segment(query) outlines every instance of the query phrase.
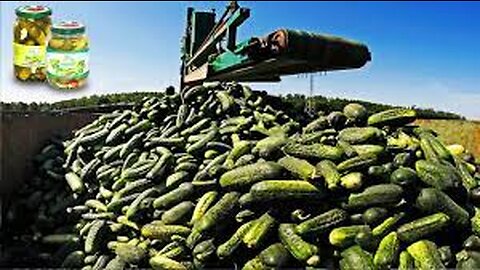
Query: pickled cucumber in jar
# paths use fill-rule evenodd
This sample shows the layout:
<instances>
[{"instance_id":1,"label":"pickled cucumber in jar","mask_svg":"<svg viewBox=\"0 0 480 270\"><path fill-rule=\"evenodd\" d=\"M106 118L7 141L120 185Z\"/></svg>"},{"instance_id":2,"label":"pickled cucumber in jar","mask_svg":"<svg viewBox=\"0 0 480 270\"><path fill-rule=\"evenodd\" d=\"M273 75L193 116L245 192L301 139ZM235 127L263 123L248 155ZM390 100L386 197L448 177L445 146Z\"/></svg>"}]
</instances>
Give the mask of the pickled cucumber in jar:
<instances>
[{"instance_id":1,"label":"pickled cucumber in jar","mask_svg":"<svg viewBox=\"0 0 480 270\"><path fill-rule=\"evenodd\" d=\"M46 49L47 41L50 35L51 19L51 11L48 7L36 5L29 5L19 7L15 10L17 18L14 24L13 33L13 51L14 73L15 77L21 81L44 81L46 78Z\"/></svg>"},{"instance_id":2,"label":"pickled cucumber in jar","mask_svg":"<svg viewBox=\"0 0 480 270\"><path fill-rule=\"evenodd\" d=\"M88 77L89 71L88 63L89 41L85 33L85 26L79 22L75 21L63 21L51 27L52 36L48 43L47 52L47 79L50 85L59 89L74 89L79 88L85 85Z\"/></svg>"}]
</instances>

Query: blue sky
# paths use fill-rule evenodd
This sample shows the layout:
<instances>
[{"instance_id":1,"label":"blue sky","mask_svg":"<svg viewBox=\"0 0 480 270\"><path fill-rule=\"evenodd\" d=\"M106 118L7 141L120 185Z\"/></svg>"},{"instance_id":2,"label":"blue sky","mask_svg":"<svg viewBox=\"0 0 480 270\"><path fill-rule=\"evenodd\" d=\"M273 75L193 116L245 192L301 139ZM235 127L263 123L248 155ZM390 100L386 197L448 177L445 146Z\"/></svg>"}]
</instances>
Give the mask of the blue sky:
<instances>
[{"instance_id":1,"label":"blue sky","mask_svg":"<svg viewBox=\"0 0 480 270\"><path fill-rule=\"evenodd\" d=\"M283 27L332 34L360 41L368 45L372 53L373 60L360 70L333 72L315 77L315 93L331 97L353 98L399 105L414 105L456 112L471 118L480 119L480 2L313 2L291 1L276 2L240 1L240 5L251 8L251 17L240 27L239 41L252 36L261 36ZM21 1L23 2L1 2L0 44L1 62L1 87L0 98L4 101L53 101L96 94L145 90L152 91L178 84L179 76L180 40L184 30L186 7L191 6L200 9L215 8L220 14L228 2L201 1L197 2L75 2ZM53 90L45 85L29 85L21 84L12 79L11 55L12 29L15 7L24 3L47 4L53 9L54 19L78 19L86 24L91 43L90 61L91 74L88 87L78 91L64 92ZM309 87L308 79L295 76L283 77L282 83L252 84L257 89L265 89L274 94L300 93L307 94Z\"/></svg>"}]
</instances>

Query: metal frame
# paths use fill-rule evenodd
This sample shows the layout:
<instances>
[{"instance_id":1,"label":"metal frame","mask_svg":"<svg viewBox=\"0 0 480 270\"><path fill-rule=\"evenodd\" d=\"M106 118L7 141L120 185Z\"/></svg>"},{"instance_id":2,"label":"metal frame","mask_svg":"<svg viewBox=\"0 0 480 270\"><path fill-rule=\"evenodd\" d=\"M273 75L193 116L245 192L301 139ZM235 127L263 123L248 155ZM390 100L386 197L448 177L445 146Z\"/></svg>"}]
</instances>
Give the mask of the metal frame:
<instances>
[{"instance_id":1,"label":"metal frame","mask_svg":"<svg viewBox=\"0 0 480 270\"><path fill-rule=\"evenodd\" d=\"M187 15L187 24L186 33L183 41L184 43L184 51L182 56L181 79L181 88L185 87L185 84L197 81L199 74L203 74L206 79L206 68L208 72L208 67L204 66L208 63L199 63L198 59L202 58L216 46L220 42L223 37L227 36L227 49L233 50L236 45L236 28L244 22L250 15L250 9L246 8L240 8L237 1L231 1L227 7L225 12L204 41L193 55L188 55L188 42L190 39L192 33L191 24L191 17L194 11L194 8L188 8Z\"/></svg>"}]
</instances>

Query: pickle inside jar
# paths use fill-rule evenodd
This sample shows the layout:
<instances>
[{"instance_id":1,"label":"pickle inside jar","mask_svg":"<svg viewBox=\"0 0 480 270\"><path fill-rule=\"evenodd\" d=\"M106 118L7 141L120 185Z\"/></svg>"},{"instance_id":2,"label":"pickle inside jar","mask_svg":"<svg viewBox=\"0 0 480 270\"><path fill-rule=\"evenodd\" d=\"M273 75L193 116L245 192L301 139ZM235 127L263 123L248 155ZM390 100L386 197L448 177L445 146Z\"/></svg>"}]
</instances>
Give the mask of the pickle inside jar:
<instances>
[{"instance_id":1,"label":"pickle inside jar","mask_svg":"<svg viewBox=\"0 0 480 270\"><path fill-rule=\"evenodd\" d=\"M82 78L83 79L70 79L52 78L48 78L49 82L53 85L59 88L64 89L74 89L83 87L86 83L86 79Z\"/></svg>"},{"instance_id":2,"label":"pickle inside jar","mask_svg":"<svg viewBox=\"0 0 480 270\"><path fill-rule=\"evenodd\" d=\"M16 66L14 67L15 71L15 74L17 78L23 81L25 81L29 79L31 75L30 69L25 67Z\"/></svg>"},{"instance_id":3,"label":"pickle inside jar","mask_svg":"<svg viewBox=\"0 0 480 270\"><path fill-rule=\"evenodd\" d=\"M79 38L81 39L77 39L74 44L75 50L82 50L88 47L88 42L86 38Z\"/></svg>"},{"instance_id":4,"label":"pickle inside jar","mask_svg":"<svg viewBox=\"0 0 480 270\"><path fill-rule=\"evenodd\" d=\"M53 49L62 49L63 45L64 47L64 41L66 40L58 38L57 38L53 38L49 41L49 45L47 45Z\"/></svg>"},{"instance_id":5,"label":"pickle inside jar","mask_svg":"<svg viewBox=\"0 0 480 270\"><path fill-rule=\"evenodd\" d=\"M15 50L14 59L14 74L20 81L44 81L46 78L46 67L42 65L45 63L44 54L44 49L47 44L47 39L50 35L51 17L50 19L51 11L47 8L39 8L38 6L34 6L34 12L38 12L38 14L34 16L31 15L32 7L28 6L24 6L16 9L17 18L13 26L13 41L15 44L27 46L34 46L38 48L26 48L22 46L14 46Z\"/></svg>"}]
</instances>

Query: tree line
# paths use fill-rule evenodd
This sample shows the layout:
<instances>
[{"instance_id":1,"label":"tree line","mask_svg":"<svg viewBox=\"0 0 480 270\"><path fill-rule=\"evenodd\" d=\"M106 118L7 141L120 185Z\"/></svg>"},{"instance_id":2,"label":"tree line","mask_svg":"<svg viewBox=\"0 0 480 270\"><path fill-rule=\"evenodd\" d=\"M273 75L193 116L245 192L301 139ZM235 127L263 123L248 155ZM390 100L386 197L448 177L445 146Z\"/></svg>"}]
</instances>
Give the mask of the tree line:
<instances>
[{"instance_id":1,"label":"tree line","mask_svg":"<svg viewBox=\"0 0 480 270\"><path fill-rule=\"evenodd\" d=\"M25 103L23 102L0 103L0 110L5 112L9 111L18 112L26 112L41 111L46 112L76 108L82 108L95 111L100 107L107 107L112 104L119 105L135 104L145 97L164 95L163 92L131 92L129 93L120 93L100 95L94 95L80 98L61 101L52 103L40 102ZM355 102L361 104L366 107L369 113L373 113L388 109L401 107L385 104L375 103L366 101L335 98L329 98L322 96L307 97L300 94L288 94L284 96L265 96L277 105L282 107L288 115L299 115L301 112L303 116L308 100L311 100L315 112L322 112L326 114L333 111L342 111L344 106L349 103ZM420 118L427 119L466 119L462 116L454 113L435 110L431 108L420 108L412 106L417 112Z\"/></svg>"}]
</instances>

